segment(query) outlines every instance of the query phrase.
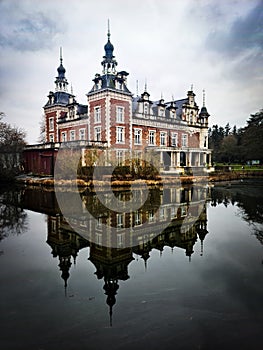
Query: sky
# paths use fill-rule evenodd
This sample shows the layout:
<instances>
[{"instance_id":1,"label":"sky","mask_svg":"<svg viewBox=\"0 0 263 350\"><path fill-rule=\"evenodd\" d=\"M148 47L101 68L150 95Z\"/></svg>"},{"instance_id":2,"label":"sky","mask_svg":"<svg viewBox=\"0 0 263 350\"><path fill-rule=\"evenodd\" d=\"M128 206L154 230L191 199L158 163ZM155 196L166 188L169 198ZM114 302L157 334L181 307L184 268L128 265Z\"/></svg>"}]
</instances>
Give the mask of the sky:
<instances>
[{"instance_id":1,"label":"sky","mask_svg":"<svg viewBox=\"0 0 263 350\"><path fill-rule=\"evenodd\" d=\"M37 143L40 132L40 124L49 91L54 91L55 86L54 82L59 64L59 50L63 47L63 64L66 69L66 76L78 102L86 104L86 95L92 87L95 74L102 73L101 63L107 38L107 21L110 20L111 41L114 46L114 54L118 63L117 69L129 72L128 87L133 94L137 95L137 80L139 94L143 93L146 81L151 100L156 101L162 97L167 101L184 98L192 84L197 104L202 107L202 90L205 89L206 104L210 117L209 126L216 124L243 127L251 113L255 113L262 108L263 78L263 0L96 0L44 0L0 0L0 111L5 113L4 121L25 130L27 143Z\"/></svg>"}]
</instances>

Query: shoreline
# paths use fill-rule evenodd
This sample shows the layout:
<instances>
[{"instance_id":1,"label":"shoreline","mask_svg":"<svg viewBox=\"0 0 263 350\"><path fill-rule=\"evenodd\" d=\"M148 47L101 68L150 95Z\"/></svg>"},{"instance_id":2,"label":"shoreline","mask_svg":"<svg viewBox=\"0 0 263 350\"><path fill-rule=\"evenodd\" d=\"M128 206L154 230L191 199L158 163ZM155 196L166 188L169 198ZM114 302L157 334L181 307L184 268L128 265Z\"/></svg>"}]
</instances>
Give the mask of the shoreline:
<instances>
[{"instance_id":1,"label":"shoreline","mask_svg":"<svg viewBox=\"0 0 263 350\"><path fill-rule=\"evenodd\" d=\"M105 180L101 181L95 180L91 180L85 181L81 179L73 180L56 180L52 177L41 177L25 175L20 175L15 178L15 183L30 186L34 186L51 188L58 187L67 187L71 188L77 186L83 188L92 188L96 187L99 188L112 187L117 188L122 187L126 188L132 186L140 187L145 185L152 186L157 186L179 184L184 185L196 183L211 183L238 180L252 178L263 178L263 171L242 171L238 171L214 173L206 175L192 176L188 175L172 176L164 176L159 179L153 180L144 180L140 179L132 180L113 180L115 181Z\"/></svg>"}]
</instances>

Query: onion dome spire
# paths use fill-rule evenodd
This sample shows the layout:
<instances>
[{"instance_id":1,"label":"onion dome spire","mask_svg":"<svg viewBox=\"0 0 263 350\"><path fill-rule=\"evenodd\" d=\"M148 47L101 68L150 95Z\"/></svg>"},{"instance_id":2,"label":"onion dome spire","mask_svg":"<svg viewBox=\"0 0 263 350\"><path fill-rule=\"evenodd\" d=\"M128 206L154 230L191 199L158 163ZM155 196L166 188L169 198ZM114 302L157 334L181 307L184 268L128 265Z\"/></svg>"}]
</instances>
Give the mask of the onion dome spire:
<instances>
[{"instance_id":1,"label":"onion dome spire","mask_svg":"<svg viewBox=\"0 0 263 350\"><path fill-rule=\"evenodd\" d=\"M56 91L67 91L67 89L68 83L66 78L65 75L66 70L63 65L62 51L62 47L60 47L60 64L58 68L57 67L58 76L57 76L55 81L56 87Z\"/></svg>"},{"instance_id":2,"label":"onion dome spire","mask_svg":"<svg viewBox=\"0 0 263 350\"><path fill-rule=\"evenodd\" d=\"M105 56L103 56L104 59L101 64L102 64L103 68L103 74L115 74L116 72L115 66L116 68L117 64L115 57L113 54L114 48L110 40L111 33L110 35L110 28L109 19L108 22L108 32L107 34L108 40L104 47L105 52Z\"/></svg>"}]
</instances>

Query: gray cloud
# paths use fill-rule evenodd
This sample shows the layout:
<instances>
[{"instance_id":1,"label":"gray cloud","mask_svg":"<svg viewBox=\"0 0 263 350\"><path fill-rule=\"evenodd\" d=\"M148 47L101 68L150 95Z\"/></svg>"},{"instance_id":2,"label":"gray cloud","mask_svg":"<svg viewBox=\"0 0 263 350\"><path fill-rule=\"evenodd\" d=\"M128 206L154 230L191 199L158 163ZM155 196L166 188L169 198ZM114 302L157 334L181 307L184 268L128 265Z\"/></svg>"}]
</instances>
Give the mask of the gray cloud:
<instances>
[{"instance_id":1,"label":"gray cloud","mask_svg":"<svg viewBox=\"0 0 263 350\"><path fill-rule=\"evenodd\" d=\"M61 24L61 20L57 22L50 17L39 11L35 12L30 11L26 12L20 11L19 7L18 3L11 2L9 7L5 2L1 2L0 5L1 18L0 33L0 46L4 48L10 48L21 51L37 51L45 48L49 48L53 46L53 41L56 35L63 32ZM17 9L15 5L18 5Z\"/></svg>"},{"instance_id":2,"label":"gray cloud","mask_svg":"<svg viewBox=\"0 0 263 350\"><path fill-rule=\"evenodd\" d=\"M236 19L228 31L219 30L213 32L209 34L206 43L206 47L212 50L231 57L237 55L244 53L245 51L253 49L257 50L263 48L263 33L262 29L263 17L263 1L260 1L244 18L240 17L241 18Z\"/></svg>"}]
</instances>

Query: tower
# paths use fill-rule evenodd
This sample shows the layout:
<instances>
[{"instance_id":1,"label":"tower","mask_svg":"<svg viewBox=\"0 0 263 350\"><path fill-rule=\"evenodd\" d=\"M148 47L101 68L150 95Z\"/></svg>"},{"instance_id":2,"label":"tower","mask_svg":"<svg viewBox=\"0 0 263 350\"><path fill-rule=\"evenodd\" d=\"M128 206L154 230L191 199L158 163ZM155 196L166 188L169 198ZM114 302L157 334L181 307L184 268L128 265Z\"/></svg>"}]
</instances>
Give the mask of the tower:
<instances>
[{"instance_id":1,"label":"tower","mask_svg":"<svg viewBox=\"0 0 263 350\"><path fill-rule=\"evenodd\" d=\"M96 74L93 80L94 84L92 88L87 95L89 114L90 139L96 141L102 141L106 143L108 147L113 148L113 152L118 159L124 159L125 151L131 149L132 135L132 95L127 86L127 79L128 73L125 71L117 71L116 68L118 64L113 53L114 47L110 40L111 35L109 26L108 25L107 42L104 47L105 54L101 63L102 67L102 74Z\"/></svg>"},{"instance_id":2,"label":"tower","mask_svg":"<svg viewBox=\"0 0 263 350\"><path fill-rule=\"evenodd\" d=\"M62 48L60 48L60 64L57 70L57 76L55 80L55 92L50 91L48 97L48 101L44 107L45 119L46 142L56 142L60 141L59 133L58 128L58 121L64 117L67 113L68 109L67 110L67 105L71 96L72 96L68 91L68 82L65 76L66 70L63 65Z\"/></svg>"}]
</instances>

